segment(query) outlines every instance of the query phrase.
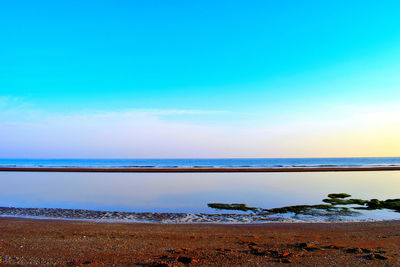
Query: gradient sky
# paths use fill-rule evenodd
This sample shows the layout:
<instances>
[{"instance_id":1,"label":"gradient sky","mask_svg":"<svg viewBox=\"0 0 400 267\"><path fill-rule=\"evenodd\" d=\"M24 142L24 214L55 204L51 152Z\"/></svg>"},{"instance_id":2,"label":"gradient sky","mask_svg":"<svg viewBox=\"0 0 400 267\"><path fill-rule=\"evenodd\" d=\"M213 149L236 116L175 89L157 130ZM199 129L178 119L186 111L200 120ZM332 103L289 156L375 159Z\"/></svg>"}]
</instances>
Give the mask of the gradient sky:
<instances>
[{"instance_id":1,"label":"gradient sky","mask_svg":"<svg viewBox=\"0 0 400 267\"><path fill-rule=\"evenodd\" d=\"M0 5L0 158L20 157L59 158L84 157L98 158L239 157L324 157L357 156L400 156L400 3L396 1L227 1L18 1L4 0Z\"/></svg>"}]
</instances>

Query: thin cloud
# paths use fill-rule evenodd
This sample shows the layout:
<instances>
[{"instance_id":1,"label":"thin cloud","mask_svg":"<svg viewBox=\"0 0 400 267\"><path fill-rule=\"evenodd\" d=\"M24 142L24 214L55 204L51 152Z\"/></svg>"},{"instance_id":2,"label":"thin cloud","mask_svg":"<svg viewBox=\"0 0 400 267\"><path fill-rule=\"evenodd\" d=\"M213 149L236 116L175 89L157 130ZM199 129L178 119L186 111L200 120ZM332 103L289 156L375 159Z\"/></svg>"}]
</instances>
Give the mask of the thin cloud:
<instances>
[{"instance_id":1,"label":"thin cloud","mask_svg":"<svg viewBox=\"0 0 400 267\"><path fill-rule=\"evenodd\" d=\"M0 120L0 157L108 157L112 158L159 157L290 157L337 156L390 156L399 151L398 135L400 131L400 117L398 111L391 107L376 106L369 109L355 106L347 109L343 108L339 116L334 116L335 110L324 113L325 117L320 114L310 114L306 117L299 117L281 121L266 116L260 120L249 123L245 118L233 120L233 123L227 123L222 115L224 111L164 109L134 109L117 112L93 111L83 111L66 114L55 114L26 109L20 114L14 109L16 118L10 115L6 120ZM220 123L212 124L207 119L197 124L190 118L181 121L180 116L201 116L211 114ZM30 120L22 120L30 113Z\"/></svg>"}]
</instances>

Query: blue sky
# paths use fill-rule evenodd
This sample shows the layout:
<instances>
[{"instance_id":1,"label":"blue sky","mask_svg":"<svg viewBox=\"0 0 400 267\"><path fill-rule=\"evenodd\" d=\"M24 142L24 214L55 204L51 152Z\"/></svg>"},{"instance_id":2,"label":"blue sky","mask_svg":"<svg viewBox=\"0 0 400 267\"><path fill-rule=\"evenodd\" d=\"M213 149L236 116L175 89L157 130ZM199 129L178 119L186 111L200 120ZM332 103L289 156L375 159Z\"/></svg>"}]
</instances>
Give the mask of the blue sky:
<instances>
[{"instance_id":1,"label":"blue sky","mask_svg":"<svg viewBox=\"0 0 400 267\"><path fill-rule=\"evenodd\" d=\"M3 126L0 157L252 157L331 156L398 156L400 140L396 138L400 123L397 118L400 99L400 3L394 1L144 1L1 1L0 8L0 122ZM97 125L91 129L88 124L79 125L86 120Z\"/></svg>"}]
</instances>

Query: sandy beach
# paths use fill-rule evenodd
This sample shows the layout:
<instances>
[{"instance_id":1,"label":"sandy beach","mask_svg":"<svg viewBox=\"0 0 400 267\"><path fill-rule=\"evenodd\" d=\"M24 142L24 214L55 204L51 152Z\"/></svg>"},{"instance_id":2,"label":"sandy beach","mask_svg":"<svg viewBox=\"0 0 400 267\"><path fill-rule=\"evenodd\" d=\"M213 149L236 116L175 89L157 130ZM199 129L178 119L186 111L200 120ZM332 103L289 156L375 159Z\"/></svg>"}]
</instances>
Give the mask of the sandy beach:
<instances>
[{"instance_id":1,"label":"sandy beach","mask_svg":"<svg viewBox=\"0 0 400 267\"><path fill-rule=\"evenodd\" d=\"M5 265L30 265L93 266L208 266L212 265L225 266L273 266L277 265L302 266L400 266L400 221L357 223L275 223L247 225L194 224L118 224L71 221L7 218L0 218L0 264Z\"/></svg>"}]
</instances>

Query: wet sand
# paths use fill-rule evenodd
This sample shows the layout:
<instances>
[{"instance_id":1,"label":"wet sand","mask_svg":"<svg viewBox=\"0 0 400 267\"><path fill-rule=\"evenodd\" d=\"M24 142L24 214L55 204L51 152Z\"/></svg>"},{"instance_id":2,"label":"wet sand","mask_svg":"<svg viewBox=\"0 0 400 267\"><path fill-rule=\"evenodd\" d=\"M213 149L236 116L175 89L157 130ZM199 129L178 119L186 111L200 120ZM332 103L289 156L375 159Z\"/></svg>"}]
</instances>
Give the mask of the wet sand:
<instances>
[{"instance_id":1,"label":"wet sand","mask_svg":"<svg viewBox=\"0 0 400 267\"><path fill-rule=\"evenodd\" d=\"M26 172L134 172L175 173L186 172L190 173L199 172L331 172L354 171L400 171L400 166L381 166L371 167L367 166L365 167L296 167L256 168L258 167L250 168L223 168L217 167L213 168L205 167L181 168L139 168L135 167L129 168L116 168L112 167L108 168L97 168L87 167L83 168L77 167L0 167L0 171L4 171L11 172L9 171Z\"/></svg>"},{"instance_id":2,"label":"wet sand","mask_svg":"<svg viewBox=\"0 0 400 267\"><path fill-rule=\"evenodd\" d=\"M211 266L267 266L281 265L306 266L400 266L400 221L371 222L363 223L272 223L259 225L183 224L117 224L70 221L6 218L0 218L0 264L30 264L76 266L166 266Z\"/></svg>"}]
</instances>

